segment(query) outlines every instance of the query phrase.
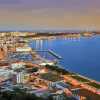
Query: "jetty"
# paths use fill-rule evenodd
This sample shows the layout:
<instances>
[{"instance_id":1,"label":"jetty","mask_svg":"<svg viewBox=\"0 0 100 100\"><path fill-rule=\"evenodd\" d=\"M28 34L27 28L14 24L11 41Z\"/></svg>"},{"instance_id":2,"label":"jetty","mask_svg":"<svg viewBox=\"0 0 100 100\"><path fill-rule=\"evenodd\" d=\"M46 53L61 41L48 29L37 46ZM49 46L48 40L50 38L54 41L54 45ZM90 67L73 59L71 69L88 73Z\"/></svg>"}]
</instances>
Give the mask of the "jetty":
<instances>
[{"instance_id":1,"label":"jetty","mask_svg":"<svg viewBox=\"0 0 100 100\"><path fill-rule=\"evenodd\" d=\"M46 52L50 54L56 58L57 59L61 59L63 58L52 50L48 49L50 50L33 50L36 52Z\"/></svg>"}]
</instances>

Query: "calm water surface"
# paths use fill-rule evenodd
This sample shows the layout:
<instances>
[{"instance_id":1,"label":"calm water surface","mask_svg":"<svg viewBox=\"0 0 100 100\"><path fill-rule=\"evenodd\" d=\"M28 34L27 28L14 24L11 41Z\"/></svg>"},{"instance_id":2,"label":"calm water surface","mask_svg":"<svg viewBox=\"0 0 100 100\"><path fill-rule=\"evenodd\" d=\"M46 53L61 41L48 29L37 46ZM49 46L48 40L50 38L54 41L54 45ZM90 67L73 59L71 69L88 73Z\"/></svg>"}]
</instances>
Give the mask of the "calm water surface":
<instances>
[{"instance_id":1,"label":"calm water surface","mask_svg":"<svg viewBox=\"0 0 100 100\"><path fill-rule=\"evenodd\" d=\"M62 56L63 59L60 62L61 65L67 69L71 71L76 72L80 74L96 80L99 81L100 81L100 36L93 36L95 37L88 38L72 39L63 39L47 40L39 40L33 41L30 43L31 47L35 48L36 49L42 49L46 50L47 49L51 49L57 53Z\"/></svg>"}]
</instances>

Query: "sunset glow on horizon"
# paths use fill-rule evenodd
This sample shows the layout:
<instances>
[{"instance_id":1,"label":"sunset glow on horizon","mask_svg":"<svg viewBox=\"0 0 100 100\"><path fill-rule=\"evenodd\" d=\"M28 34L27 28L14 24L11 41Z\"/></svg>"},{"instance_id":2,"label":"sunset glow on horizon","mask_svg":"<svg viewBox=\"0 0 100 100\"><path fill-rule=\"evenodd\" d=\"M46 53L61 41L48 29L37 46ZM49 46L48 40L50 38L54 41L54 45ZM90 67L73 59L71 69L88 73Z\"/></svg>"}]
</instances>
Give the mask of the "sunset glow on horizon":
<instances>
[{"instance_id":1,"label":"sunset glow on horizon","mask_svg":"<svg viewBox=\"0 0 100 100\"><path fill-rule=\"evenodd\" d=\"M86 29L90 28L91 29L99 29L100 25L99 16L100 18L100 0L0 0L0 29L25 29L42 28L73 28Z\"/></svg>"}]
</instances>

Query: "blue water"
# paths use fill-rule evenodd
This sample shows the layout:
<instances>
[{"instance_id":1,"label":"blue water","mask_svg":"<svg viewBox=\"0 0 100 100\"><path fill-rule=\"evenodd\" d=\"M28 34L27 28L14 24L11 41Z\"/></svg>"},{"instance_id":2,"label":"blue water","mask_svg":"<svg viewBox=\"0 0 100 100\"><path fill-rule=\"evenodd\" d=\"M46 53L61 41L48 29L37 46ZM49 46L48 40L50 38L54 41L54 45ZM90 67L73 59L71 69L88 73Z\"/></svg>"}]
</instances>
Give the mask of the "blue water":
<instances>
[{"instance_id":1,"label":"blue water","mask_svg":"<svg viewBox=\"0 0 100 100\"><path fill-rule=\"evenodd\" d=\"M33 48L38 49L42 49L46 50L47 49L51 49L57 53L63 58L60 62L61 65L67 69L73 72L76 72L82 75L86 76L95 80L100 81L100 37L98 36L93 36L95 37L88 38L72 39L63 39L47 40L40 40L32 41L30 44Z\"/></svg>"}]
</instances>

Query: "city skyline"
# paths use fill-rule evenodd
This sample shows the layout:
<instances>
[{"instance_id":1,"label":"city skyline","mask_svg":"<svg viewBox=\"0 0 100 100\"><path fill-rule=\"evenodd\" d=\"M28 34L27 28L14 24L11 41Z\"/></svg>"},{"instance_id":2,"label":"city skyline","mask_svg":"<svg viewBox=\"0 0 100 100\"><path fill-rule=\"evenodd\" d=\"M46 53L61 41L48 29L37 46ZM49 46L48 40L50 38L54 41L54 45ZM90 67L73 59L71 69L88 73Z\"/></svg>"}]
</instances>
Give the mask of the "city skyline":
<instances>
[{"instance_id":1,"label":"city skyline","mask_svg":"<svg viewBox=\"0 0 100 100\"><path fill-rule=\"evenodd\" d=\"M99 18L100 16L100 10L99 12L100 6L100 1L98 0L83 0L85 1L79 0L41 0L0 0L0 30L9 29L15 29L13 30L22 29L26 29L31 30L37 28L35 29L40 29L44 28L49 29L70 29L95 29L99 30L100 24Z\"/></svg>"}]
</instances>

